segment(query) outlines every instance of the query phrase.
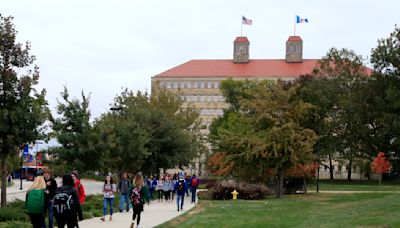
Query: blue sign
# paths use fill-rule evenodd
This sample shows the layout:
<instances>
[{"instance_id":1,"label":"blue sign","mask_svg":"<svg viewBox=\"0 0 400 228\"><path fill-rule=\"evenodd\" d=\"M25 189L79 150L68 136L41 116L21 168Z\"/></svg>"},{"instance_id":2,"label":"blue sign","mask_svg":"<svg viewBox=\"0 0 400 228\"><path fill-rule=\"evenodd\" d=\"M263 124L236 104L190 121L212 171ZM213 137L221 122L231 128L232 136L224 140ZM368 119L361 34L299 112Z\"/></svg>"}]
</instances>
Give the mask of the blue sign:
<instances>
[{"instance_id":1,"label":"blue sign","mask_svg":"<svg viewBox=\"0 0 400 228\"><path fill-rule=\"evenodd\" d=\"M27 143L24 147L23 154L23 156L28 156L29 152L29 146Z\"/></svg>"},{"instance_id":2,"label":"blue sign","mask_svg":"<svg viewBox=\"0 0 400 228\"><path fill-rule=\"evenodd\" d=\"M32 162L33 160L33 156L30 154L29 154L27 163L28 162Z\"/></svg>"}]
</instances>

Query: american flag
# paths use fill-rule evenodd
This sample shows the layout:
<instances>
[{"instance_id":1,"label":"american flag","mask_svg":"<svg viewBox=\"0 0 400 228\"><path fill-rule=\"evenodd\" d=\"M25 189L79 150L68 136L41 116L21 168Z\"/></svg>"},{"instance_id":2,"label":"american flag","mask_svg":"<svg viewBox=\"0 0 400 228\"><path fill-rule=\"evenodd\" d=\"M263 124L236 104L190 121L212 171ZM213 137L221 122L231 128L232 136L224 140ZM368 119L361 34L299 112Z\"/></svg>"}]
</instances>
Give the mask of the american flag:
<instances>
[{"instance_id":1,"label":"american flag","mask_svg":"<svg viewBox=\"0 0 400 228\"><path fill-rule=\"evenodd\" d=\"M252 20L247 18L243 16L242 17L242 24L247 25L252 25Z\"/></svg>"}]
</instances>

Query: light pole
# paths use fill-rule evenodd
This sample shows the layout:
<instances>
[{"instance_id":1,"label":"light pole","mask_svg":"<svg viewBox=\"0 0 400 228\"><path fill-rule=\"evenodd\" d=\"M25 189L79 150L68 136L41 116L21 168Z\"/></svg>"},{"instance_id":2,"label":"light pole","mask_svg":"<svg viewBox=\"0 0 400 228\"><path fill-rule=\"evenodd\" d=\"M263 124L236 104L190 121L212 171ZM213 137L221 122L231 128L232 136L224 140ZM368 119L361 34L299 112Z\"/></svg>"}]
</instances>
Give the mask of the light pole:
<instances>
[{"instance_id":1,"label":"light pole","mask_svg":"<svg viewBox=\"0 0 400 228\"><path fill-rule=\"evenodd\" d=\"M20 159L21 164L20 177L20 190L23 190L22 185L22 177L23 163L24 145L21 150L21 161Z\"/></svg>"},{"instance_id":2,"label":"light pole","mask_svg":"<svg viewBox=\"0 0 400 228\"><path fill-rule=\"evenodd\" d=\"M111 106L110 111L121 111L122 109L122 107L112 107Z\"/></svg>"}]
</instances>

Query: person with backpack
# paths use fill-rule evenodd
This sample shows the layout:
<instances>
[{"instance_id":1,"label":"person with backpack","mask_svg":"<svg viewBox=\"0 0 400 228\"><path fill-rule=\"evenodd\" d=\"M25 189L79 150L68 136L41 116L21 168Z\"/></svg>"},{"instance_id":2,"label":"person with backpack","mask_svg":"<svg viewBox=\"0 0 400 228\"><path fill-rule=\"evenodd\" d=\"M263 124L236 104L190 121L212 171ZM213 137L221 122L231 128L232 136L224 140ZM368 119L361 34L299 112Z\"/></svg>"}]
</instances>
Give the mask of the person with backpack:
<instances>
[{"instance_id":1,"label":"person with backpack","mask_svg":"<svg viewBox=\"0 0 400 228\"><path fill-rule=\"evenodd\" d=\"M199 181L197 177L196 179L196 175L193 175L191 179L190 178L191 194L192 194L191 199L191 203L195 203L196 201L196 193L199 183Z\"/></svg>"},{"instance_id":2,"label":"person with backpack","mask_svg":"<svg viewBox=\"0 0 400 228\"><path fill-rule=\"evenodd\" d=\"M46 206L48 209L49 214L48 215L48 226L49 228L53 228L53 210L52 206L53 202L53 198L55 194L57 187L57 182L53 179L49 170L45 170L43 173L44 177L43 175L46 185L46 191L48 196L47 199Z\"/></svg>"},{"instance_id":3,"label":"person with backpack","mask_svg":"<svg viewBox=\"0 0 400 228\"><path fill-rule=\"evenodd\" d=\"M135 223L135 219L136 221L137 227L139 226L141 213L143 211L143 207L146 200L148 203L150 199L149 196L148 189L144 182L142 175L138 174L135 176L134 183L134 188L131 190L129 199L130 198L133 210L132 222L130 228L134 228Z\"/></svg>"},{"instance_id":4,"label":"person with backpack","mask_svg":"<svg viewBox=\"0 0 400 228\"><path fill-rule=\"evenodd\" d=\"M122 172L121 178L118 184L118 190L120 194L120 211L121 213L124 209L124 204L126 204L126 211L129 212L129 203L130 205L129 198L129 191L131 188L131 181L130 181L126 172L124 172L123 174Z\"/></svg>"},{"instance_id":5,"label":"person with backpack","mask_svg":"<svg viewBox=\"0 0 400 228\"><path fill-rule=\"evenodd\" d=\"M78 227L78 217L80 222L83 220L83 216L77 190L74 186L74 181L71 175L64 175L62 179L62 186L56 190L55 195L53 198L53 209L54 215L56 219L58 228L64 228L66 224L68 228L73 228Z\"/></svg>"},{"instance_id":6,"label":"person with backpack","mask_svg":"<svg viewBox=\"0 0 400 228\"><path fill-rule=\"evenodd\" d=\"M174 191L175 189L177 197L176 203L177 201L177 209L178 211L183 210L184 199L185 197L185 193L188 194L188 187L183 174L179 174L179 178L175 185Z\"/></svg>"},{"instance_id":7,"label":"person with backpack","mask_svg":"<svg viewBox=\"0 0 400 228\"><path fill-rule=\"evenodd\" d=\"M45 224L45 214L47 210L46 203L47 201L45 192L46 188L46 184L43 177L41 176L37 176L34 181L30 188L28 190L26 196L25 205L26 209L31 221L33 228L39 228L46 227Z\"/></svg>"},{"instance_id":8,"label":"person with backpack","mask_svg":"<svg viewBox=\"0 0 400 228\"><path fill-rule=\"evenodd\" d=\"M111 176L109 175L107 175L103 186L103 192L104 196L103 203L103 216L101 219L104 223L107 210L107 205L111 206L110 207L110 216L109 221L112 221L113 207L113 206L115 195L114 193L117 191L115 183L113 183L113 180Z\"/></svg>"},{"instance_id":9,"label":"person with backpack","mask_svg":"<svg viewBox=\"0 0 400 228\"><path fill-rule=\"evenodd\" d=\"M79 201L81 205L83 205L85 201L85 192L83 184L80 181L78 177L78 173L75 169L71 174L71 178L72 177L74 181L74 185L78 192Z\"/></svg>"}]
</instances>

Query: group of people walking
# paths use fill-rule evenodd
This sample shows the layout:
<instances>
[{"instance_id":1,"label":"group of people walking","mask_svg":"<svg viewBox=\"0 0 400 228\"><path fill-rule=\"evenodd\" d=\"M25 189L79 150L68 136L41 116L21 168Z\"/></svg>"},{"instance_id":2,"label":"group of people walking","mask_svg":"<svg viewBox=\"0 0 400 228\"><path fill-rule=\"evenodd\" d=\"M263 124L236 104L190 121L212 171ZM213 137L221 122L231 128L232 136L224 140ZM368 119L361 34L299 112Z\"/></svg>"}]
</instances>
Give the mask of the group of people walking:
<instances>
[{"instance_id":1,"label":"group of people walking","mask_svg":"<svg viewBox=\"0 0 400 228\"><path fill-rule=\"evenodd\" d=\"M138 174L134 177L133 184L130 181L126 173L123 173L119 182L115 184L111 175L107 175L104 182L103 189L104 198L103 203L103 217L100 218L104 222L106 221L105 217L107 214L108 207L110 214L109 221L112 221L113 209L115 195L119 190L120 196L120 213L124 210L129 211L131 204L133 211L131 227L134 227L135 221L138 227L140 222L141 216L141 212L143 211L143 207L145 203L150 201L148 189L145 185L142 175ZM124 207L126 204L126 210Z\"/></svg>"},{"instance_id":2,"label":"group of people walking","mask_svg":"<svg viewBox=\"0 0 400 228\"><path fill-rule=\"evenodd\" d=\"M196 175L191 176L187 176L182 173L172 175L167 174L162 176L158 178L151 176L147 179L146 184L148 186L150 194L150 199L153 200L153 193L156 192L158 202L163 202L164 199L166 203L167 202L173 202L176 193L177 197L177 207L178 211L183 209L184 198L185 194L189 196L189 191L192 195L191 199L191 203L195 203L196 199L196 192L199 185L199 181Z\"/></svg>"},{"instance_id":3,"label":"group of people walking","mask_svg":"<svg viewBox=\"0 0 400 228\"><path fill-rule=\"evenodd\" d=\"M114 198L119 191L120 201L119 207L121 212L124 211L129 212L131 207L133 211L131 227L139 226L144 205L151 202L153 195L157 196L159 202L173 202L176 194L176 203L178 211L183 210L185 195L189 195L189 189L193 197L191 203L195 203L196 197L196 192L199 182L195 175L186 179L182 173L173 175L164 175L158 178L151 176L146 181L140 173L134 176L132 183L126 172L121 174L119 182L115 183L111 175L107 175L102 186L103 198L103 215L100 219L105 223L108 210L110 212L109 221L112 221ZM53 228L53 218L55 218L58 227L66 227L71 228L78 227L78 220L83 220L81 205L85 203L85 193L83 185L80 183L77 170L71 173L62 177L62 186L58 187L56 182L52 177L50 172L46 169L43 176L37 176L26 194L26 203L27 212L30 217L33 227L41 228L46 227L45 222L46 215L48 212L48 227Z\"/></svg>"},{"instance_id":4,"label":"group of people walking","mask_svg":"<svg viewBox=\"0 0 400 228\"><path fill-rule=\"evenodd\" d=\"M26 195L25 206L32 224L34 228L45 228L45 217L48 212L48 227L53 228L53 218L55 218L59 228L67 226L69 228L73 228L78 227L78 219L83 221L83 216L81 206L85 200L85 194L83 186L78 178L78 173L75 171L68 175L64 175L62 178L62 186L58 187L56 182L52 177L50 171L46 170L42 176L37 176L31 186L28 190Z\"/></svg>"}]
</instances>

